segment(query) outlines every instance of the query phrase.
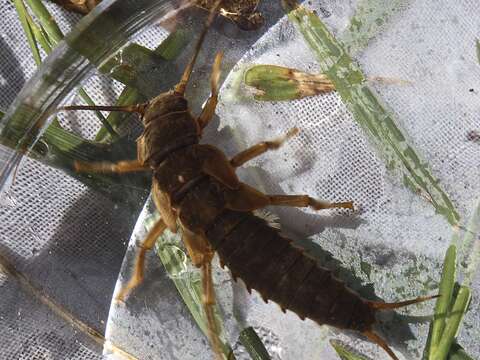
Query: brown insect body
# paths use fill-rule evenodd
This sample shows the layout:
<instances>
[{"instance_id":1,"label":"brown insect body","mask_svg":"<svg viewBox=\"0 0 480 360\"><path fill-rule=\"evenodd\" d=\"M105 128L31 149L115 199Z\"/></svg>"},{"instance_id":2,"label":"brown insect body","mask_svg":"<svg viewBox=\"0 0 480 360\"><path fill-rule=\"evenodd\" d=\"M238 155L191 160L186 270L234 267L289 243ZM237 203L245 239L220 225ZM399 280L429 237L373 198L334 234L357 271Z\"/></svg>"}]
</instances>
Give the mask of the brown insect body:
<instances>
[{"instance_id":1,"label":"brown insect body","mask_svg":"<svg viewBox=\"0 0 480 360\"><path fill-rule=\"evenodd\" d=\"M349 289L327 269L318 265L316 261L256 215L252 211L271 205L302 207L309 206L317 210L329 208L353 208L352 202L330 203L317 200L305 195L267 195L239 181L235 173L236 168L267 151L277 149L299 130L294 129L281 138L257 144L228 159L222 151L211 145L199 143L202 132L213 116L217 101L221 54L216 54L211 81L212 93L200 115L195 118L190 112L184 92L206 32L222 0L217 0L197 44L194 56L186 68L181 80L174 89L158 96L147 103L123 107L105 106L69 106L61 108L67 110L103 110L136 112L142 115L144 130L137 142L137 160L115 163L76 163L77 171L118 172L153 171L152 196L161 217L140 246L132 279L121 289L117 298L122 299L143 281L146 250L152 249L157 239L167 227L175 233L179 225L182 229L183 240L193 264L202 269L204 304L212 346L218 358L222 358L219 339L212 307L215 301L211 267L211 261L216 251L235 277L241 278L249 288L257 289L266 302L269 298L279 304L283 310L290 309L303 319L308 317L320 324L327 324L338 328L359 331L386 350L393 359L398 359L385 342L372 330L377 310L397 308L429 299L421 298L398 303L381 303L365 300Z\"/></svg>"},{"instance_id":2,"label":"brown insect body","mask_svg":"<svg viewBox=\"0 0 480 360\"><path fill-rule=\"evenodd\" d=\"M375 321L375 311L369 304L332 275L331 271L318 265L316 261L293 244L291 240L282 236L277 229L271 227L263 220L250 213L227 211L221 215L207 231L207 237L225 265L230 269L234 278L238 277L244 281L247 287L257 290L265 301L270 299L280 305L283 311L290 310L297 314L301 319L309 318L321 325L326 324L339 328L363 332L370 330Z\"/></svg>"},{"instance_id":3,"label":"brown insect body","mask_svg":"<svg viewBox=\"0 0 480 360\"><path fill-rule=\"evenodd\" d=\"M155 201L164 219L172 217L171 230L176 231L177 218L184 233L193 234L206 241L213 251L217 252L222 263L230 269L233 277L242 279L248 288L257 290L265 301L271 300L279 304L283 311L291 310L302 319L309 318L317 323L360 332L379 342L372 330L375 323L375 314L379 309L399 307L407 304L383 304L365 300L332 275L329 269L319 266L315 259L293 244L292 240L283 237L278 230L269 226L266 221L256 216L248 209L258 207L255 197L260 193L238 181L238 185L230 187L205 171L205 166L214 155L216 168L231 167L229 160L216 147L199 144L199 126L189 111L186 99L173 92L169 92L154 100L144 116L145 131L141 138L140 152L146 154L144 161L154 170L154 198L163 200ZM194 252L191 256L196 266L203 265L203 258L196 262ZM235 182L225 181L229 185Z\"/></svg>"}]
</instances>

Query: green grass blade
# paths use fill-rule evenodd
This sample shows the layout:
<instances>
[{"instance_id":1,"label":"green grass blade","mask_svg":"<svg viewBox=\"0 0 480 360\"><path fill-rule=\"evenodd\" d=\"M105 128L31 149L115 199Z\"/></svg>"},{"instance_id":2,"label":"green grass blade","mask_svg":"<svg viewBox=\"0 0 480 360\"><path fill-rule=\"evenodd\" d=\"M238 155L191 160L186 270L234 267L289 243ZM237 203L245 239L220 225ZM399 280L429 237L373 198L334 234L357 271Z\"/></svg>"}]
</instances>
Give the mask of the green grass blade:
<instances>
[{"instance_id":1,"label":"green grass blade","mask_svg":"<svg viewBox=\"0 0 480 360\"><path fill-rule=\"evenodd\" d=\"M472 282L477 271L480 260L480 241L478 237L480 229L480 199L467 225L464 237L462 241L462 247L464 258L463 263L465 267L463 284L469 287Z\"/></svg>"},{"instance_id":2,"label":"green grass blade","mask_svg":"<svg viewBox=\"0 0 480 360\"><path fill-rule=\"evenodd\" d=\"M35 16L39 19L40 23L47 33L49 38L54 42L57 43L63 39L63 35L54 18L49 12L42 2L41 0L25 0Z\"/></svg>"},{"instance_id":3,"label":"green grass blade","mask_svg":"<svg viewBox=\"0 0 480 360\"><path fill-rule=\"evenodd\" d=\"M273 65L258 65L252 67L245 72L245 84L249 86L253 87L257 90L254 96L256 100L267 101L279 101L296 99L328 92L334 90L333 84L325 75L319 74L317 75L305 73L294 69Z\"/></svg>"},{"instance_id":4,"label":"green grass blade","mask_svg":"<svg viewBox=\"0 0 480 360\"><path fill-rule=\"evenodd\" d=\"M111 112L107 117L106 121L112 129L112 131L106 130L108 129L104 126L100 129L96 135L95 140L102 143L109 142L115 139L115 137L112 137L112 132L117 133L118 129L132 114L123 112ZM146 99L134 88L126 86L115 103L116 106L129 105L139 103Z\"/></svg>"},{"instance_id":5,"label":"green grass blade","mask_svg":"<svg viewBox=\"0 0 480 360\"><path fill-rule=\"evenodd\" d=\"M366 360L366 358L365 357L354 354L351 352L338 341L336 340L330 340L330 343L335 350L339 356L341 360Z\"/></svg>"},{"instance_id":6,"label":"green grass blade","mask_svg":"<svg viewBox=\"0 0 480 360\"><path fill-rule=\"evenodd\" d=\"M450 351L447 357L447 360L475 360L470 356L466 353L466 352L459 344L455 343L454 343L450 349Z\"/></svg>"},{"instance_id":7,"label":"green grass blade","mask_svg":"<svg viewBox=\"0 0 480 360\"><path fill-rule=\"evenodd\" d=\"M412 0L392 0L388 1L380 0L359 0L356 6L355 13L351 19L349 27L340 35L340 39L348 53L353 56L367 46L370 40L376 36L383 28L388 21L390 17Z\"/></svg>"},{"instance_id":8,"label":"green grass blade","mask_svg":"<svg viewBox=\"0 0 480 360\"><path fill-rule=\"evenodd\" d=\"M432 355L431 359L440 360L446 359L454 340L458 334L459 328L468 307L471 297L471 291L469 287L461 286L460 287L451 311L446 321L444 330L441 338L438 347L432 349Z\"/></svg>"},{"instance_id":9,"label":"green grass blade","mask_svg":"<svg viewBox=\"0 0 480 360\"><path fill-rule=\"evenodd\" d=\"M177 82L179 77L178 72L174 67L172 62L166 60L161 56L155 52L138 44L130 44L120 50L108 61L98 68L100 72L126 85L137 89L143 95L149 98L153 97L164 91Z\"/></svg>"},{"instance_id":10,"label":"green grass blade","mask_svg":"<svg viewBox=\"0 0 480 360\"><path fill-rule=\"evenodd\" d=\"M271 360L270 356L264 345L258 335L252 327L247 327L240 332L239 339L242 344L246 349L250 356L252 360Z\"/></svg>"},{"instance_id":11,"label":"green grass blade","mask_svg":"<svg viewBox=\"0 0 480 360\"><path fill-rule=\"evenodd\" d=\"M24 15L27 22L27 26L31 31L34 39L38 41L44 50L47 55L51 53L52 49L56 45L58 41L51 41L48 35L45 31L43 26L39 27L35 23L26 10L24 6L23 9L17 7L17 12L20 18ZM111 134L112 138L117 138L118 135L107 121L100 111L95 111L96 116L102 123L104 128ZM93 106L96 104L93 101L83 88L79 88L79 94L86 103ZM32 47L32 43L30 46L34 55L37 65L40 65L41 61L36 42L34 42ZM21 0L14 0L18 2L21 2ZM50 22L54 22L53 18Z\"/></svg>"},{"instance_id":12,"label":"green grass blade","mask_svg":"<svg viewBox=\"0 0 480 360\"><path fill-rule=\"evenodd\" d=\"M109 133L112 138L113 139L117 139L119 136L108 121L107 120L100 111L96 110L94 112L99 120L100 120L102 124L104 129ZM91 106L95 106L94 102L83 88L79 88L78 92L79 94L86 103Z\"/></svg>"},{"instance_id":13,"label":"green grass blade","mask_svg":"<svg viewBox=\"0 0 480 360\"><path fill-rule=\"evenodd\" d=\"M177 29L170 34L153 52L157 54L167 61L175 60L185 48L192 38L192 34L188 31L183 29Z\"/></svg>"},{"instance_id":14,"label":"green grass blade","mask_svg":"<svg viewBox=\"0 0 480 360\"><path fill-rule=\"evenodd\" d=\"M29 23L28 17L28 13L22 0L13 0L14 5L16 9L19 19L25 34L33 56L35 62L37 66L42 62L40 54L35 37Z\"/></svg>"},{"instance_id":15,"label":"green grass blade","mask_svg":"<svg viewBox=\"0 0 480 360\"><path fill-rule=\"evenodd\" d=\"M429 168L419 157L395 122L394 118L369 87L363 74L341 45L328 30L316 14L301 6L291 8L288 17L295 24L307 43L316 55L322 73L326 74L333 83L338 93L359 124L377 146L388 168L397 172L407 186L429 200L439 214L443 215L451 224L458 224L459 216L453 204L445 192L441 189L437 180L432 175Z\"/></svg>"},{"instance_id":16,"label":"green grass blade","mask_svg":"<svg viewBox=\"0 0 480 360\"><path fill-rule=\"evenodd\" d=\"M456 275L456 267L457 251L455 245L451 245L448 249L445 256L441 278L439 286L439 293L441 296L436 300L435 310L430 343L429 358L432 359L432 357L436 352L443 334L444 329L449 308L451 303L454 287Z\"/></svg>"}]
</instances>

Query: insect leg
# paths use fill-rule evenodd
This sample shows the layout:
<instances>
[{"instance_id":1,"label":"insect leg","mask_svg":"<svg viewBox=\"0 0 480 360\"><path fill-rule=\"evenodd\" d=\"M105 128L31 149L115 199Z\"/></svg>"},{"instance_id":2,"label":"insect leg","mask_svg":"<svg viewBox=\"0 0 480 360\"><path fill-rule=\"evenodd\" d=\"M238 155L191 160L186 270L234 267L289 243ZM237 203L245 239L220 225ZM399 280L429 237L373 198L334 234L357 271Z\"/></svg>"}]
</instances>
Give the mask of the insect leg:
<instances>
[{"instance_id":1,"label":"insect leg","mask_svg":"<svg viewBox=\"0 0 480 360\"><path fill-rule=\"evenodd\" d=\"M136 256L135 261L135 266L134 271L130 279L126 285L122 286L115 300L123 301L133 289L143 282L144 274L145 260L145 256L147 251L152 249L158 237L163 233L166 228L166 224L160 218L154 226L150 231L139 247L140 249Z\"/></svg>"},{"instance_id":2,"label":"insect leg","mask_svg":"<svg viewBox=\"0 0 480 360\"><path fill-rule=\"evenodd\" d=\"M200 127L202 129L206 127L213 116L218 102L218 86L220 79L221 69L220 69L223 52L218 52L216 55L213 66L211 77L211 95L197 120Z\"/></svg>"},{"instance_id":3,"label":"insect leg","mask_svg":"<svg viewBox=\"0 0 480 360\"><path fill-rule=\"evenodd\" d=\"M214 315L214 307L216 303L216 298L213 283L211 263L211 259L203 264L201 268L202 270L203 304L208 326L208 336L210 340L215 355L218 360L222 360L223 358L221 347L221 342L218 335L219 331Z\"/></svg>"},{"instance_id":4,"label":"insect leg","mask_svg":"<svg viewBox=\"0 0 480 360\"><path fill-rule=\"evenodd\" d=\"M345 208L353 210L353 202L350 201L346 202L338 202L332 203L315 199L306 195L267 195L270 201L270 205L282 206L303 207L311 207L316 210L326 209L331 208Z\"/></svg>"},{"instance_id":5,"label":"insect leg","mask_svg":"<svg viewBox=\"0 0 480 360\"><path fill-rule=\"evenodd\" d=\"M279 206L304 207L311 207L316 210L332 208L342 208L353 209L353 202L345 202L331 203L315 199L306 195L270 195L264 194L256 189L245 184L241 183L238 189L225 191L224 196L226 201L226 205L229 209L239 211L253 211L270 205Z\"/></svg>"},{"instance_id":6,"label":"insect leg","mask_svg":"<svg viewBox=\"0 0 480 360\"><path fill-rule=\"evenodd\" d=\"M116 163L106 162L85 162L75 161L74 164L75 171L80 172L87 172L110 173L125 173L132 172L147 171L151 168L143 164L137 160L127 160L125 161L120 161Z\"/></svg>"},{"instance_id":7,"label":"insect leg","mask_svg":"<svg viewBox=\"0 0 480 360\"><path fill-rule=\"evenodd\" d=\"M275 139L269 141L265 141L257 144L241 152L233 157L230 161L233 167L238 167L242 165L252 159L270 150L275 150L281 147L284 143L286 141L295 135L298 134L299 130L298 128L292 128L284 135Z\"/></svg>"},{"instance_id":8,"label":"insect leg","mask_svg":"<svg viewBox=\"0 0 480 360\"><path fill-rule=\"evenodd\" d=\"M214 251L211 248L204 234L200 233L195 233L183 227L183 234L182 238L191 260L194 266L201 268L202 274L202 280L203 296L202 300L208 326L208 337L211 343L212 348L215 354L217 359L223 359L221 348L221 342L218 333L219 333L217 324L214 315L214 307L216 303L212 277L211 262L214 255Z\"/></svg>"}]
</instances>

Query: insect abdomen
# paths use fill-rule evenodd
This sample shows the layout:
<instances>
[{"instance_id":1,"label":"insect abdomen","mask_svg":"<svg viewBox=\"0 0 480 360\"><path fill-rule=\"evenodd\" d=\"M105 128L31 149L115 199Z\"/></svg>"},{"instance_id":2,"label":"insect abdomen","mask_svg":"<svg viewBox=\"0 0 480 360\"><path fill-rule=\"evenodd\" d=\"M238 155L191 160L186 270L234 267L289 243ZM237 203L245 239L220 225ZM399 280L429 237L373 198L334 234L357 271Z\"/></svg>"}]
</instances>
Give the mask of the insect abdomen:
<instances>
[{"instance_id":1,"label":"insect abdomen","mask_svg":"<svg viewBox=\"0 0 480 360\"><path fill-rule=\"evenodd\" d=\"M269 299L279 304L283 310L288 309L294 312L302 319L309 318L320 324L326 324L340 328L361 331L368 330L375 321L374 312L360 296L349 289L332 275L331 271L318 265L315 260L293 244L291 240L281 236L278 230L271 227L262 219L248 213L225 211L217 219L207 232L207 237L225 265L231 270L233 276L241 278L249 289L254 288L261 294L265 301Z\"/></svg>"}]
</instances>

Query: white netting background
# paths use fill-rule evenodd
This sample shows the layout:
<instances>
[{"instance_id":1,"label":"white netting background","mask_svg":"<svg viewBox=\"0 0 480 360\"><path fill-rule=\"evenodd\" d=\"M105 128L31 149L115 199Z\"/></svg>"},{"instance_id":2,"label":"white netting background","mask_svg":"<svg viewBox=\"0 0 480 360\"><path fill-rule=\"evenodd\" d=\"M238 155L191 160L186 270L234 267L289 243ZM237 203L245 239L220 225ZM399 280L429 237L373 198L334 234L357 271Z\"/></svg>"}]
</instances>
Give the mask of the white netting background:
<instances>
[{"instance_id":1,"label":"white netting background","mask_svg":"<svg viewBox=\"0 0 480 360\"><path fill-rule=\"evenodd\" d=\"M341 101L335 93L290 102L264 103L235 99L230 91L235 78L242 69L240 65L226 80L217 112L220 119L220 134L209 128L207 139L225 149L229 155L256 142L274 137L297 125L302 132L280 150L262 156L240 172L243 178L271 193L304 193L331 200L354 200L363 210L355 219L345 220L337 214L314 214L308 210L272 209L280 216L283 227L300 238L307 236L330 252L365 282L375 284L376 293L389 301L435 291L442 258L451 236L450 227L427 202L403 187L398 180L391 177L383 162ZM428 163L464 219L468 218L480 193L480 145L467 139L469 131L480 129L480 66L475 56L475 39L480 37L480 20L477 1L397 1L402 9L392 15L380 34L355 56L366 75L406 80L407 84L370 83L393 111L414 146ZM93 327L103 330L115 281L134 219L107 199L57 170L49 169L32 160L25 160L19 172L16 186L2 200L0 211L0 243L21 270L26 272L53 297ZM40 355L48 359L99 359L97 349L21 291L12 280L0 276L2 299L0 306L0 359L30 359ZM171 348L173 343L189 346L189 341L179 342L180 332L190 328L184 308L169 295L174 289L157 267L146 276L157 275L157 282L145 289L151 296L141 295L126 312L121 337L135 337L146 358L153 358L161 352L171 358L195 358L195 349L207 348L204 339L194 338L190 349ZM279 351L274 355L282 359L334 358L331 348L324 345L331 332L310 322L300 322L292 313L282 317L274 304L266 305L255 296L249 300L248 322L267 332ZM5 109L36 68L10 0L0 0L1 25L0 48L0 107ZM315 58L293 26L283 19L252 47L239 64L278 64L310 72L318 71ZM337 36L342 36L357 5L368 1L312 1L311 5ZM480 354L479 283L478 275L473 285L474 298L459 341L475 359ZM97 103L112 103L122 88L117 82L95 75L84 86ZM401 334L389 334L398 349L410 348L405 358L419 358L428 329L427 322L410 327L418 341L403 342ZM69 128L88 138L93 138L100 125L92 114L78 113L61 122ZM236 46L236 38L221 42L209 41L205 57L201 55L196 71L206 78L215 50ZM140 35L136 41L150 48L155 48L165 35L157 26ZM78 18L46 3L66 33ZM382 359L385 355L373 345L339 334L334 335ZM431 305L404 310L415 315L430 314ZM164 321L162 334L146 333L158 319ZM157 314L175 309L181 313L169 316ZM373 267L366 273L361 265L366 263ZM202 103L203 95L192 100L194 104ZM154 341L159 335L168 336L168 340ZM156 296L164 289L161 299Z\"/></svg>"}]
</instances>

